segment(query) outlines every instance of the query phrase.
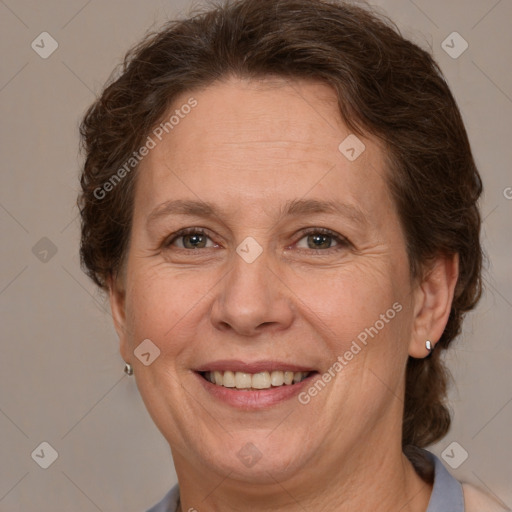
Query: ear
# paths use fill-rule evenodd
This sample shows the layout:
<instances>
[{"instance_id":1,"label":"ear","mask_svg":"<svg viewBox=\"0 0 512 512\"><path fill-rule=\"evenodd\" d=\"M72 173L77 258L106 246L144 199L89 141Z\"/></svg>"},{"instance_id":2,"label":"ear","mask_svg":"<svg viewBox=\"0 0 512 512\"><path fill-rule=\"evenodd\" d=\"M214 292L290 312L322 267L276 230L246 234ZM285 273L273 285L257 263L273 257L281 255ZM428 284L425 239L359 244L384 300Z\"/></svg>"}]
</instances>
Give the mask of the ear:
<instances>
[{"instance_id":1,"label":"ear","mask_svg":"<svg viewBox=\"0 0 512 512\"><path fill-rule=\"evenodd\" d=\"M441 255L436 258L419 282L418 282L414 291L414 309L413 330L408 352L411 357L418 358L426 357L429 353L425 343L429 339L434 347L442 335L448 321L459 271L459 255L454 255Z\"/></svg>"},{"instance_id":2,"label":"ear","mask_svg":"<svg viewBox=\"0 0 512 512\"><path fill-rule=\"evenodd\" d=\"M129 345L127 337L126 310L126 293L125 289L121 284L118 279L111 275L108 279L109 297L110 304L114 326L119 338L120 344L120 352L125 362L130 362L130 356Z\"/></svg>"}]
</instances>

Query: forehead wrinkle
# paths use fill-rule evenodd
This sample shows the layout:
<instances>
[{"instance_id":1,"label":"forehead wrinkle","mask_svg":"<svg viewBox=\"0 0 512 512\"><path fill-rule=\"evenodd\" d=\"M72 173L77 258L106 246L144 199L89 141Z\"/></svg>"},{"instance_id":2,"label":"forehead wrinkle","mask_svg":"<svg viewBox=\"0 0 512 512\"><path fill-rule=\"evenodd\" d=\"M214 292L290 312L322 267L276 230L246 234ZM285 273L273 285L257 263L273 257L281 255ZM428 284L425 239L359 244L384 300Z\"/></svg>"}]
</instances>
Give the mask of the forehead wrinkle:
<instances>
[{"instance_id":1,"label":"forehead wrinkle","mask_svg":"<svg viewBox=\"0 0 512 512\"><path fill-rule=\"evenodd\" d=\"M305 216L315 214L335 214L340 215L358 224L367 225L369 220L360 209L356 206L335 201L331 201L311 199L295 199L286 201L287 202L278 209L278 219L281 220L286 217L290 217ZM227 215L227 211L219 206L209 202L198 200L179 199L177 200L170 200L162 203L152 210L146 219L146 226L148 227L158 219L172 215L187 215L207 218L212 217L225 218Z\"/></svg>"}]
</instances>

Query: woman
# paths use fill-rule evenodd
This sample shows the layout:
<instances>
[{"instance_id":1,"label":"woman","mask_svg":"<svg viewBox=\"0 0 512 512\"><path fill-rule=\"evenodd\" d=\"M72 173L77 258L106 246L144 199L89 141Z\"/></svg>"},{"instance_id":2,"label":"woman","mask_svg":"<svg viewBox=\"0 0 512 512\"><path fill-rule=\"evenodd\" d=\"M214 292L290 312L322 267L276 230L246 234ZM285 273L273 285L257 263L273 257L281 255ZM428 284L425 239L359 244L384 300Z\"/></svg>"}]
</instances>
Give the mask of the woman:
<instances>
[{"instance_id":1,"label":"woman","mask_svg":"<svg viewBox=\"0 0 512 512\"><path fill-rule=\"evenodd\" d=\"M81 127L86 159L81 180L82 261L90 277L108 293L127 373L133 374L148 411L170 446L179 482L151 511L278 510L455 512L505 509L477 489L453 479L434 455L423 449L447 434L451 419L444 403L447 379L441 356L460 331L463 314L474 307L481 293L480 215L476 204L482 187L458 108L436 64L426 52L401 37L389 21L356 6L319 0L245 0L223 4L185 20L170 23L128 52L123 70L87 112Z\"/></svg>"}]
</instances>

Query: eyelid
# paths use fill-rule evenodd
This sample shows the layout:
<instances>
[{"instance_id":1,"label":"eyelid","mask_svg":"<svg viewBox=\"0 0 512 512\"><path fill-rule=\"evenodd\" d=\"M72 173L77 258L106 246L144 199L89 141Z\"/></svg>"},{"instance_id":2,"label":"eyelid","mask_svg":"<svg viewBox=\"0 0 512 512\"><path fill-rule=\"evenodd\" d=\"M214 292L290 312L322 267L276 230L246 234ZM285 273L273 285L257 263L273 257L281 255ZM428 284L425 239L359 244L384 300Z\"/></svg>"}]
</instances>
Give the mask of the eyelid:
<instances>
[{"instance_id":1,"label":"eyelid","mask_svg":"<svg viewBox=\"0 0 512 512\"><path fill-rule=\"evenodd\" d=\"M180 238L190 234L197 234L208 237L213 242L212 238L209 233L207 229L199 227L193 227L189 228L184 228L177 231L173 233L168 237L164 239L163 244L162 244L164 248L170 247L173 242ZM188 249L177 248L179 249L188 251Z\"/></svg>"},{"instance_id":2,"label":"eyelid","mask_svg":"<svg viewBox=\"0 0 512 512\"><path fill-rule=\"evenodd\" d=\"M309 227L311 228L306 228L300 231L298 236L301 237L294 243L296 244L306 236L310 234L317 234L326 235L334 239L339 245L325 249L303 249L299 248L298 250L313 251L319 253L328 253L332 250L338 250L342 247L352 246L351 242L344 236L334 231L327 228L313 227Z\"/></svg>"},{"instance_id":3,"label":"eyelid","mask_svg":"<svg viewBox=\"0 0 512 512\"><path fill-rule=\"evenodd\" d=\"M313 251L319 253L327 253L332 250L336 250L340 247L353 245L347 238L340 234L327 228L315 227L309 227L302 230L297 234L298 238L292 245L296 244L306 236L310 234L320 234L329 236L335 240L339 245L325 249L305 249L299 248L298 251L305 251L309 252ZM163 245L165 248L170 247L172 243L181 237L191 234L199 234L208 238L213 242L212 236L209 235L209 230L199 227L190 227L181 229L172 234L164 240ZM178 249L186 251L193 251L195 250L178 248ZM219 245L214 242L215 246Z\"/></svg>"}]
</instances>

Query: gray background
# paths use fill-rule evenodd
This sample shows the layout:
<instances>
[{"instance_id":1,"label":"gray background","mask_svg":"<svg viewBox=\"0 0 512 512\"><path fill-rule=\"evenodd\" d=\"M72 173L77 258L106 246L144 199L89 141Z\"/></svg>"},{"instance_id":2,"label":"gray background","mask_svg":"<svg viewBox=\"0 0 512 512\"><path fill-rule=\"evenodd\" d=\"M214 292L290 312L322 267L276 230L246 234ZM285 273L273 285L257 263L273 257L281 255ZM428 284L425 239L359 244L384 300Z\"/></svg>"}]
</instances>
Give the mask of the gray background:
<instances>
[{"instance_id":1,"label":"gray background","mask_svg":"<svg viewBox=\"0 0 512 512\"><path fill-rule=\"evenodd\" d=\"M77 151L79 119L130 45L138 41L149 28L158 28L166 19L187 13L191 1L0 0L0 31L2 58L0 85L2 175L0 201L1 248L0 301L2 324L0 369L0 511L18 511L142 511L161 498L176 480L168 445L153 424L139 396L134 380L124 375L117 340L106 301L78 267L79 227L75 205L81 159ZM447 450L446 465L457 478L478 484L512 507L512 402L510 333L512 312L512 188L510 128L512 117L511 29L512 1L378 0L377 4L397 23L405 36L433 51L459 103L485 184L483 240L490 260L485 275L487 290L477 310L468 316L464 332L447 360L457 382L449 394L454 413L453 428L445 439L430 449L439 456L454 441L469 453L457 470L448 466L465 455L458 445ZM455 30L468 42L469 48L455 60L445 52L441 43ZM58 42L58 49L45 60L30 45L45 30ZM45 457L30 456L44 440L58 452L58 459L45 470L36 463ZM446 43L460 50L459 41Z\"/></svg>"}]
</instances>

